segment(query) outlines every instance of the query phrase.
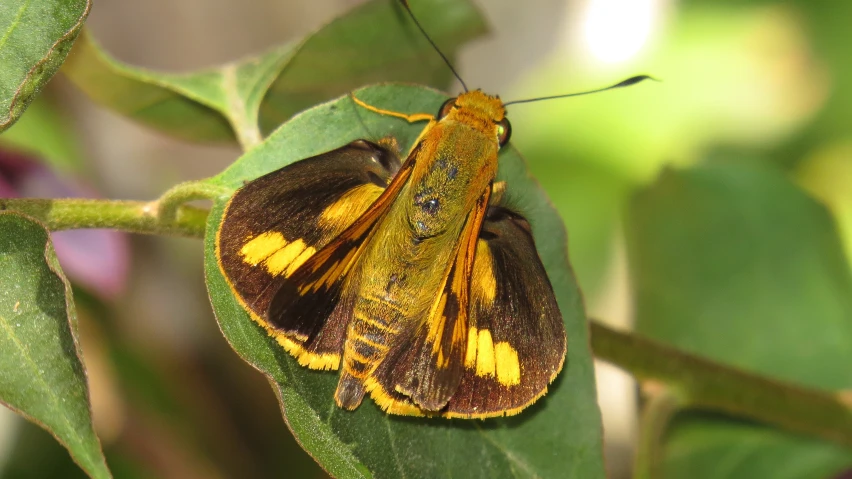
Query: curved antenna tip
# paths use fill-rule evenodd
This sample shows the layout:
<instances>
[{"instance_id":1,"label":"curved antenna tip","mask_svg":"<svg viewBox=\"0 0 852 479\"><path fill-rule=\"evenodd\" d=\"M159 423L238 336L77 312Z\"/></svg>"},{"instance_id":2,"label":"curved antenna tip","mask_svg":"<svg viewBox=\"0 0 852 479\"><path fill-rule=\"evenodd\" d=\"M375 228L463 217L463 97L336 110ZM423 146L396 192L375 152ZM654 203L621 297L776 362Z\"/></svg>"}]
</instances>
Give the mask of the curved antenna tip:
<instances>
[{"instance_id":1,"label":"curved antenna tip","mask_svg":"<svg viewBox=\"0 0 852 479\"><path fill-rule=\"evenodd\" d=\"M642 74L644 75L637 75L626 79L616 84L603 88L582 92L533 98L504 102L503 106L507 106L511 104L516 104L563 98L581 96L629 86L633 85L646 80L650 80L658 82L661 81L652 76Z\"/></svg>"},{"instance_id":2,"label":"curved antenna tip","mask_svg":"<svg viewBox=\"0 0 852 479\"><path fill-rule=\"evenodd\" d=\"M658 79L649 75L641 74L643 75L637 75L624 80L614 85L609 88L617 88L629 86L639 83L646 80L649 80L657 82L662 82Z\"/></svg>"}]
</instances>

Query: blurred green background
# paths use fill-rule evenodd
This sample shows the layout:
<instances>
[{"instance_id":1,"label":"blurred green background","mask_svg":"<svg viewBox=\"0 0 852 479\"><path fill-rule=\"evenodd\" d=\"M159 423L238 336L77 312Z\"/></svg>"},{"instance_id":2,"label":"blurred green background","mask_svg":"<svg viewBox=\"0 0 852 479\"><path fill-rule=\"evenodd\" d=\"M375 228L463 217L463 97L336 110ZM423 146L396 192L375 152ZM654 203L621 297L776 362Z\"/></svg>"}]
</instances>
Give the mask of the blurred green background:
<instances>
[{"instance_id":1,"label":"blurred green background","mask_svg":"<svg viewBox=\"0 0 852 479\"><path fill-rule=\"evenodd\" d=\"M584 291L590 315L615 325L630 326L694 352L752 370L832 390L852 388L852 316L850 274L852 239L852 63L847 52L851 39L852 2L627 0L533 1L488 0L479 3L493 30L490 36L466 47L456 63L467 84L512 100L598 88L642 72L662 80L586 97L512 106L513 141L566 220L571 260ZM80 284L77 300L92 391L95 424L116 477L323 477L322 473L291 439L267 383L228 348L212 317L203 282L199 241L124 236L112 239L125 270ZM237 148L186 144L145 129L90 102L58 74L45 93L0 141L6 152L42 155L65 177L86 178L83 190L112 198L151 199L179 181L214 175L240 155ZM94 5L88 24L105 49L126 63L162 70L185 71L221 63L301 37L360 2L186 0L112 1ZM704 418L686 420L672 435L670 477L691 477L726 457L725 467L706 477L756 477L748 467L774 454L773 468L802 457L783 477L829 477L852 464L847 452L743 424L715 423L702 431ZM77 477L83 475L48 434L2 410L0 417L0 477ZM598 376L611 477L628 477L637 421L634 385L623 375L602 364ZM32 130L49 131L52 141L29 144ZM751 444L737 456L729 450L741 439Z\"/></svg>"}]
</instances>

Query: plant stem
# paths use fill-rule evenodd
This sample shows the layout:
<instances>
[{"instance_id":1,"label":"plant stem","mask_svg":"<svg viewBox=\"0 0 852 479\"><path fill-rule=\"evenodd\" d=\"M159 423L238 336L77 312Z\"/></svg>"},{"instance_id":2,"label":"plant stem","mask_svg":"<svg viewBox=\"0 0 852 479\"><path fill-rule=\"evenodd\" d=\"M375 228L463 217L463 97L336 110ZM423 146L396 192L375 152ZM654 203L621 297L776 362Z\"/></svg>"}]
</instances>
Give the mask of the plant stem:
<instances>
[{"instance_id":1,"label":"plant stem","mask_svg":"<svg viewBox=\"0 0 852 479\"><path fill-rule=\"evenodd\" d=\"M652 380L664 383L681 402L683 408L720 412L747 419L760 421L791 431L810 435L852 447L852 401L844 400L842 394L809 389L746 372L691 355L654 341L636 335L616 331L591 320L591 344L595 355L628 371L640 381Z\"/></svg>"},{"instance_id":2,"label":"plant stem","mask_svg":"<svg viewBox=\"0 0 852 479\"><path fill-rule=\"evenodd\" d=\"M682 399L669 387L663 383L648 380L643 386L644 401L639 420L639 435L633 469L633 479L651 479L661 477L660 466L663 455L663 445L668 427L673 418L684 406Z\"/></svg>"},{"instance_id":3,"label":"plant stem","mask_svg":"<svg viewBox=\"0 0 852 479\"><path fill-rule=\"evenodd\" d=\"M222 194L227 194L220 187L214 186L205 181L190 181L176 185L163 193L156 203L159 217L164 221L174 221L179 207L188 202L198 200L211 199Z\"/></svg>"},{"instance_id":4,"label":"plant stem","mask_svg":"<svg viewBox=\"0 0 852 479\"><path fill-rule=\"evenodd\" d=\"M172 219L161 216L158 202L125 201L92 199L44 199L13 198L0 200L0 210L8 210L23 213L42 221L50 231L85 228L106 228L138 233L203 238L206 220L208 212L204 209L187 206L176 207Z\"/></svg>"},{"instance_id":5,"label":"plant stem","mask_svg":"<svg viewBox=\"0 0 852 479\"><path fill-rule=\"evenodd\" d=\"M239 93L237 69L236 64L226 66L222 69L222 73L228 102L228 110L223 112L228 118L244 153L261 142L262 138L258 123L257 103L254 109L248 110L245 100Z\"/></svg>"}]
</instances>

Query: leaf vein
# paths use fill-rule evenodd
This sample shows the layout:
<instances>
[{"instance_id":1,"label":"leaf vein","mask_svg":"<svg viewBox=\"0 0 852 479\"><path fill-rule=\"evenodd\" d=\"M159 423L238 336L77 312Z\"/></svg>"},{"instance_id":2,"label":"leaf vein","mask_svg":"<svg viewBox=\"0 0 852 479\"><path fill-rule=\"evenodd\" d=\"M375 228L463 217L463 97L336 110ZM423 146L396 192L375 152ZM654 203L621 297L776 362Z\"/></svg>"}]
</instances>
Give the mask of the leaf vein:
<instances>
[{"instance_id":1,"label":"leaf vein","mask_svg":"<svg viewBox=\"0 0 852 479\"><path fill-rule=\"evenodd\" d=\"M261 142L261 135L256 121L247 117L247 113L245 101L241 96L238 88L237 65L231 64L221 69L222 80L221 84L226 96L228 104L228 110L227 115L236 133L243 150L247 150Z\"/></svg>"},{"instance_id":2,"label":"leaf vein","mask_svg":"<svg viewBox=\"0 0 852 479\"><path fill-rule=\"evenodd\" d=\"M20 23L21 19L28 8L32 0L27 0L19 9L14 19L7 30L4 34L2 38L0 38L0 49L2 49L8 40L12 33Z\"/></svg>"},{"instance_id":3,"label":"leaf vein","mask_svg":"<svg viewBox=\"0 0 852 479\"><path fill-rule=\"evenodd\" d=\"M388 432L388 437L391 448L398 470L400 474L399 477L403 479L406 477L401 460L393 439L392 429L389 421L385 418L384 423Z\"/></svg>"},{"instance_id":4,"label":"leaf vein","mask_svg":"<svg viewBox=\"0 0 852 479\"><path fill-rule=\"evenodd\" d=\"M0 314L0 323L8 336L20 352L21 355L33 371L33 377L37 378L42 385L48 397L57 411L62 411L59 399L42 374L36 363L29 354L29 350L17 339L6 317ZM64 413L59 416L65 424L67 428L66 432L71 434L80 445L84 442L77 429L70 422L67 416Z\"/></svg>"},{"instance_id":5,"label":"leaf vein","mask_svg":"<svg viewBox=\"0 0 852 479\"><path fill-rule=\"evenodd\" d=\"M502 452L511 463L517 466L527 474L527 477L540 478L540 477L527 462L518 457L509 449L502 444L498 442L484 431L478 424L474 424L475 428L486 441L490 443L501 452ZM516 473L513 468L513 473Z\"/></svg>"}]
</instances>

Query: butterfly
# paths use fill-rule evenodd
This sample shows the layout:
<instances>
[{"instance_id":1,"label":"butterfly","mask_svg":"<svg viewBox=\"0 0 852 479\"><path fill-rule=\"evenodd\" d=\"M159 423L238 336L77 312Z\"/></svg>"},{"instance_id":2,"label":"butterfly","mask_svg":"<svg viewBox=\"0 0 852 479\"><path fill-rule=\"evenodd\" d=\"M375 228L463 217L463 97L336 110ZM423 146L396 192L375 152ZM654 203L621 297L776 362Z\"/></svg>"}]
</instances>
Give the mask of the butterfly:
<instances>
[{"instance_id":1,"label":"butterfly","mask_svg":"<svg viewBox=\"0 0 852 479\"><path fill-rule=\"evenodd\" d=\"M337 149L296 162L247 183L228 200L214 246L219 266L235 296L253 319L306 368L341 371L333 400L342 408L355 410L367 394L390 414L476 418L517 414L542 396L562 368L566 355L566 333L555 295L535 246L529 221L503 202L505 185L496 180L499 150L507 144L512 133L504 103L496 96L465 88L463 93L442 103L437 114L406 114L385 110L351 97L356 104L366 110L412 122L428 122L403 159L392 137L376 142L358 140ZM605 89L626 86L650 77L639 75Z\"/></svg>"}]
</instances>

